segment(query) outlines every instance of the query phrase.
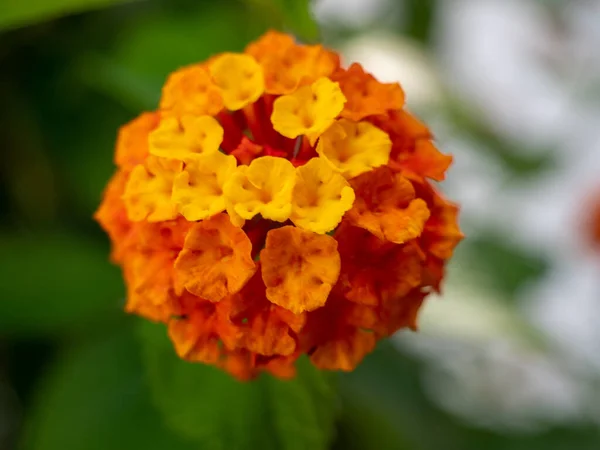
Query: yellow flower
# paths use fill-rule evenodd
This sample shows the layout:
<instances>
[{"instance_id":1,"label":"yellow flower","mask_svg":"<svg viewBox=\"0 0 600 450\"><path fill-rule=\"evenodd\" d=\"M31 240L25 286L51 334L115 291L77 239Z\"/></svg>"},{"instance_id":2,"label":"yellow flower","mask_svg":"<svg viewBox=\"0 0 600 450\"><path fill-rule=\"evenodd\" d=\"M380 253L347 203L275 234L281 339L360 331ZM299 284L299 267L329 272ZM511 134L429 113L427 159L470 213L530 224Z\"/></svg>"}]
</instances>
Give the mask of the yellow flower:
<instances>
[{"instance_id":1,"label":"yellow flower","mask_svg":"<svg viewBox=\"0 0 600 450\"><path fill-rule=\"evenodd\" d=\"M136 166L132 171L124 191L123 198L129 220L137 222L145 219L150 222L156 222L174 219L178 215L171 201L171 195L174 175L181 170L182 163L178 161L165 159L149 156L144 163Z\"/></svg>"},{"instance_id":2,"label":"yellow flower","mask_svg":"<svg viewBox=\"0 0 600 450\"><path fill-rule=\"evenodd\" d=\"M335 228L341 220L345 212L351 208L355 197L353 189L342 175L334 171L326 161L321 158L313 158L306 164L296 169L297 177L293 193L291 220L299 227L318 233L325 233Z\"/></svg>"},{"instance_id":3,"label":"yellow flower","mask_svg":"<svg viewBox=\"0 0 600 450\"><path fill-rule=\"evenodd\" d=\"M224 104L226 108L233 111L241 109L247 105L253 103L263 94L265 87L264 76L262 68L252 56L243 54L224 53L213 61L210 65L210 72L214 83L220 88Z\"/></svg>"},{"instance_id":4,"label":"yellow flower","mask_svg":"<svg viewBox=\"0 0 600 450\"><path fill-rule=\"evenodd\" d=\"M327 78L321 77L309 86L303 86L291 94L281 96L275 100L271 117L274 129L288 138L295 138L301 135L306 135L313 146L318 137L330 126L342 110L346 101L338 83L332 81Z\"/></svg>"},{"instance_id":5,"label":"yellow flower","mask_svg":"<svg viewBox=\"0 0 600 450\"><path fill-rule=\"evenodd\" d=\"M236 165L235 157L218 152L190 157L186 160L185 169L174 178L173 186L172 199L183 216L190 221L203 220L225 210L225 198L223 194L223 186L235 171Z\"/></svg>"},{"instance_id":6,"label":"yellow flower","mask_svg":"<svg viewBox=\"0 0 600 450\"><path fill-rule=\"evenodd\" d=\"M341 119L336 122L320 137L316 150L318 154L331 164L333 168L340 172L347 178L352 178L379 166L385 165L388 161L392 146L389 136L383 131L368 122L355 122L345 119Z\"/></svg>"},{"instance_id":7,"label":"yellow flower","mask_svg":"<svg viewBox=\"0 0 600 450\"><path fill-rule=\"evenodd\" d=\"M224 192L228 207L228 212L232 212L244 219L251 219L258 214L267 219L282 222L288 219L291 213L292 206L291 204L292 194L295 182L295 170L292 164L286 159L269 156L256 158L249 166L238 166L237 170L224 185Z\"/></svg>"},{"instance_id":8,"label":"yellow flower","mask_svg":"<svg viewBox=\"0 0 600 450\"><path fill-rule=\"evenodd\" d=\"M179 119L172 117L163 119L157 129L150 133L149 138L149 150L150 154L161 157L182 160L191 154L208 154L218 152L224 133L223 129L216 119L210 116L200 116L198 117L187 115Z\"/></svg>"}]
</instances>

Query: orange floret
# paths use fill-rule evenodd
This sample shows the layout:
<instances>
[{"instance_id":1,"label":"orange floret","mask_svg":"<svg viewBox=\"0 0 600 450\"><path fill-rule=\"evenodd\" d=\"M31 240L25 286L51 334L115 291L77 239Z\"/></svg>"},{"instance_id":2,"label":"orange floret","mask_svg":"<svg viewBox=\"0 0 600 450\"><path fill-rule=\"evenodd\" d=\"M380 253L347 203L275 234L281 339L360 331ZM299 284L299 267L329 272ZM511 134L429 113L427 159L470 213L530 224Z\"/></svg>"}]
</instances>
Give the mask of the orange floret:
<instances>
[{"instance_id":1,"label":"orange floret","mask_svg":"<svg viewBox=\"0 0 600 450\"><path fill-rule=\"evenodd\" d=\"M425 199L431 212L430 217L426 223L422 234L419 240L419 244L427 256L424 274L426 284L433 287L436 291L440 291L440 284L444 276L445 262L452 257L454 249L464 237L459 227L458 220L458 206L448 201L428 183L416 184L417 191L421 197Z\"/></svg>"},{"instance_id":2,"label":"orange floret","mask_svg":"<svg viewBox=\"0 0 600 450\"><path fill-rule=\"evenodd\" d=\"M113 175L104 191L102 202L94 215L94 219L99 223L109 236L113 244L111 255L111 259L115 262L120 264L123 260L127 237L132 226L131 222L127 219L127 213L122 197L129 175L125 170L119 170Z\"/></svg>"},{"instance_id":3,"label":"orange floret","mask_svg":"<svg viewBox=\"0 0 600 450\"><path fill-rule=\"evenodd\" d=\"M223 107L223 100L220 90L214 83L211 78L207 67L200 65L191 65L180 69L170 75L163 88L160 107L164 116L179 116L188 114L200 116L205 115L215 116Z\"/></svg>"},{"instance_id":4,"label":"orange floret","mask_svg":"<svg viewBox=\"0 0 600 450\"><path fill-rule=\"evenodd\" d=\"M432 135L428 128L415 117L405 110L391 111L387 114L371 118L372 122L387 133L392 140L393 144L388 164L390 168L401 173L405 176L419 181L428 178L438 181L444 180L446 171L452 162L452 156L442 154L432 142Z\"/></svg>"},{"instance_id":5,"label":"orange floret","mask_svg":"<svg viewBox=\"0 0 600 450\"><path fill-rule=\"evenodd\" d=\"M251 257L252 244L243 230L232 225L227 215L222 213L194 225L187 235L183 249L175 261L175 278L176 292L181 293L185 289L196 296L215 302L220 300L229 295L239 291L256 270L255 264Z\"/></svg>"},{"instance_id":6,"label":"orange floret","mask_svg":"<svg viewBox=\"0 0 600 450\"><path fill-rule=\"evenodd\" d=\"M348 300L358 303L375 306L391 299L404 296L414 288L420 285L423 262L425 257L414 241L407 244L401 245L383 241L363 229L343 224L334 236L338 242L342 263L341 271L337 288Z\"/></svg>"},{"instance_id":7,"label":"orange floret","mask_svg":"<svg viewBox=\"0 0 600 450\"><path fill-rule=\"evenodd\" d=\"M458 225L458 207L444 198L430 183L443 180L453 157L440 153L427 126L404 109L404 92L398 83L382 83L356 63L343 70L338 54L319 45L301 45L290 35L271 30L240 53L226 52L172 72L163 87L159 111L144 113L120 129L115 152L116 173L108 184L95 217L112 241L111 259L122 267L127 289L126 311L166 325L176 353L187 361L214 365L240 380L251 380L264 371L282 379L295 376L297 359L304 355L320 370L353 370L378 341L403 328L417 330L417 315L428 294L441 288L447 264L463 236Z\"/></svg>"},{"instance_id":8,"label":"orange floret","mask_svg":"<svg viewBox=\"0 0 600 450\"><path fill-rule=\"evenodd\" d=\"M381 167L352 179L351 184L357 196L353 207L346 215L349 223L367 230L377 237L398 244L406 242L419 236L422 232L426 221L430 214L426 202L419 198L415 198L415 190L410 181L398 174L394 174L388 167Z\"/></svg>"},{"instance_id":9,"label":"orange floret","mask_svg":"<svg viewBox=\"0 0 600 450\"><path fill-rule=\"evenodd\" d=\"M134 313L154 321L166 322L174 315L179 315L182 311L173 287L173 265L177 252L162 251L158 252L134 250L128 255L125 264L124 271L127 283L127 302L125 308L127 312Z\"/></svg>"},{"instance_id":10,"label":"orange floret","mask_svg":"<svg viewBox=\"0 0 600 450\"><path fill-rule=\"evenodd\" d=\"M155 112L142 113L142 114L127 124L121 127L118 134L114 160L116 165L122 168L130 169L139 164L143 163L148 154L148 136L158 125L161 116Z\"/></svg>"},{"instance_id":11,"label":"orange floret","mask_svg":"<svg viewBox=\"0 0 600 450\"><path fill-rule=\"evenodd\" d=\"M331 236L318 234L289 226L272 230L268 233L265 248L260 255L262 266L262 275L267 287L266 296L272 302L297 314L306 311L311 311L324 305L330 292L338 277L340 268L340 258L337 249L337 242Z\"/></svg>"},{"instance_id":12,"label":"orange floret","mask_svg":"<svg viewBox=\"0 0 600 450\"><path fill-rule=\"evenodd\" d=\"M378 81L370 74L365 72L360 64L354 63L347 69L341 69L331 75L331 79L338 82L342 91L347 99L347 101L341 114L342 117L355 121L359 121L368 116L375 115L384 114L391 110L397 110L403 107L404 101L404 93L399 83L382 83Z\"/></svg>"},{"instance_id":13,"label":"orange floret","mask_svg":"<svg viewBox=\"0 0 600 450\"><path fill-rule=\"evenodd\" d=\"M321 77L330 75L340 66L340 59L337 54L324 48L320 45L308 46L295 44L291 36L274 31L269 31L257 41L247 46L246 53L253 56L263 68L267 93L280 95L291 93L300 86L310 84Z\"/></svg>"}]
</instances>

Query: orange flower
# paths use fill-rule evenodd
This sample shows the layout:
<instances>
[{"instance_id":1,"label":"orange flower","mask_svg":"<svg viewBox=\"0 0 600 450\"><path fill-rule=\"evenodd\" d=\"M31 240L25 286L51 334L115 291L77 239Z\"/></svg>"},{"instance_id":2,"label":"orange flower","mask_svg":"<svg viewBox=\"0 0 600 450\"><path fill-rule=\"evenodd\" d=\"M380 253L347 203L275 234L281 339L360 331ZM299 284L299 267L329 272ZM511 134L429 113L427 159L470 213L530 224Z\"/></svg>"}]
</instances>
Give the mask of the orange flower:
<instances>
[{"instance_id":1,"label":"orange flower","mask_svg":"<svg viewBox=\"0 0 600 450\"><path fill-rule=\"evenodd\" d=\"M339 67L340 61L337 54L326 49L320 45L308 46L295 44L293 38L281 33L269 31L256 42L249 45L246 49L246 53L254 57L263 68L267 94L289 94L301 86L309 84L324 76L329 76Z\"/></svg>"},{"instance_id":2,"label":"orange flower","mask_svg":"<svg viewBox=\"0 0 600 450\"><path fill-rule=\"evenodd\" d=\"M382 241L364 230L344 224L338 231L335 237L338 241L342 264L338 288L348 300L358 303L376 306L389 299L405 296L410 291L421 284L421 274L424 256L414 241L401 245Z\"/></svg>"},{"instance_id":3,"label":"orange flower","mask_svg":"<svg viewBox=\"0 0 600 450\"><path fill-rule=\"evenodd\" d=\"M112 177L104 191L102 203L94 215L95 219L107 233L113 243L111 258L115 263L121 263L124 258L124 252L125 242L133 224L127 219L127 212L121 198L123 194L129 175L125 170L119 170Z\"/></svg>"},{"instance_id":4,"label":"orange flower","mask_svg":"<svg viewBox=\"0 0 600 450\"><path fill-rule=\"evenodd\" d=\"M415 198L415 190L410 181L398 174L394 174L389 168L383 167L363 174L351 180L351 184L355 191L356 197L353 208L347 214L348 221L354 225L365 229L381 239L389 240L394 243L401 244L417 237L423 232L424 225L430 214L426 202L419 198Z\"/></svg>"},{"instance_id":5,"label":"orange flower","mask_svg":"<svg viewBox=\"0 0 600 450\"><path fill-rule=\"evenodd\" d=\"M401 173L405 176L420 181L425 178L430 178L437 181L445 180L445 173L452 162L452 156L441 154L431 141L432 135L428 128L408 112L404 110L398 111L391 111L384 115L377 116L372 118L373 123L383 130L387 132L392 140L393 144L388 164L390 168Z\"/></svg>"},{"instance_id":6,"label":"orange flower","mask_svg":"<svg viewBox=\"0 0 600 450\"><path fill-rule=\"evenodd\" d=\"M423 233L420 237L419 244L427 256L424 274L424 283L429 286L433 286L436 291L440 291L440 284L444 275L445 262L452 257L454 249L464 237L458 226L458 206L444 199L431 185L425 183L415 185L420 196L426 200L431 211L431 215L425 226Z\"/></svg>"},{"instance_id":7,"label":"orange flower","mask_svg":"<svg viewBox=\"0 0 600 450\"><path fill-rule=\"evenodd\" d=\"M341 69L339 54L318 45L300 45L287 35L272 30L247 47L243 53L225 53L175 71L165 81L158 112L144 113L120 129L115 152L116 173L109 182L95 217L112 241L112 260L121 266L127 286L126 311L166 325L177 355L188 361L215 365L240 380L250 380L265 370L280 378L294 377L296 359L306 354L317 368L352 371L380 340L403 328L417 329L417 315L428 292L440 289L446 265L462 236L457 221L458 208L440 195L429 182L442 180L453 158L438 151L427 126L403 109L404 95L399 83L382 84L356 64Z\"/></svg>"},{"instance_id":8,"label":"orange flower","mask_svg":"<svg viewBox=\"0 0 600 450\"><path fill-rule=\"evenodd\" d=\"M331 237L327 235L320 235L293 227L288 226L272 230L267 235L265 249L261 252L262 272L267 288L266 295L270 301L297 314L302 312L316 309L324 305L333 285L337 280L340 268L340 259L337 249L337 242Z\"/></svg>"},{"instance_id":9,"label":"orange flower","mask_svg":"<svg viewBox=\"0 0 600 450\"><path fill-rule=\"evenodd\" d=\"M221 213L214 216L210 219L196 224L192 227L187 235L183 249L174 263L176 292L182 293L184 289L193 294L211 301L219 301L227 295L238 292L252 275L256 269L255 264L251 257L252 244L244 232L240 229L232 225L227 215Z\"/></svg>"},{"instance_id":10,"label":"orange flower","mask_svg":"<svg viewBox=\"0 0 600 450\"><path fill-rule=\"evenodd\" d=\"M148 154L148 135L158 126L159 120L159 114L155 112L142 113L142 114L124 126L119 131L115 152L115 164L122 168L130 169L139 164L143 163Z\"/></svg>"},{"instance_id":11,"label":"orange flower","mask_svg":"<svg viewBox=\"0 0 600 450\"><path fill-rule=\"evenodd\" d=\"M162 251L141 251L133 250L128 256L125 262L124 270L126 277L128 291L127 296L126 311L135 313L154 321L166 322L174 315L179 315L182 311L173 288L173 262L178 252Z\"/></svg>"},{"instance_id":12,"label":"orange flower","mask_svg":"<svg viewBox=\"0 0 600 450\"><path fill-rule=\"evenodd\" d=\"M223 100L219 89L214 83L207 68L201 65L192 65L180 69L169 76L163 88L160 108L165 116L179 116L188 115L200 116L207 115L212 116L217 114L223 107Z\"/></svg>"},{"instance_id":13,"label":"orange flower","mask_svg":"<svg viewBox=\"0 0 600 450\"><path fill-rule=\"evenodd\" d=\"M354 63L347 69L341 69L334 73L331 77L334 81L338 81L342 91L347 98L347 102L341 114L342 117L355 121L359 121L367 116L383 114L390 110L397 110L401 109L404 103L404 93L401 87L398 83L383 84L378 81L370 74L365 72L360 64Z\"/></svg>"}]
</instances>

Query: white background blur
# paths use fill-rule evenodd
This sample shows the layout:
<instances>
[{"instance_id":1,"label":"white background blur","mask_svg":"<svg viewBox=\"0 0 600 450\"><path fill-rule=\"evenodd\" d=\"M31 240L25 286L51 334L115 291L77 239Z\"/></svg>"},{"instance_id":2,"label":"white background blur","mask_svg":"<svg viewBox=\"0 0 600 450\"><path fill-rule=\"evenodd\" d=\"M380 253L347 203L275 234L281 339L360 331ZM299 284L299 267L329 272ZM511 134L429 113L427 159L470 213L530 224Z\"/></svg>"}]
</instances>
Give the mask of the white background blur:
<instances>
[{"instance_id":1,"label":"white background blur","mask_svg":"<svg viewBox=\"0 0 600 450\"><path fill-rule=\"evenodd\" d=\"M421 380L432 398L444 408L481 426L526 433L574 421L600 423L600 250L592 248L583 226L590 196L600 191L600 1L482 0L438 0L434 5L428 42L424 43L406 36L391 17L402 20L407 3L390 0L317 0L313 9L324 31L326 42L342 51L346 62L357 61L383 81L400 81L405 89L408 106L432 127L441 151L453 154L455 162L441 188L462 206L461 224L467 237L450 266L443 297L429 300L421 316L419 334L400 332L396 342L403 350L418 354L429 363ZM545 261L544 273L521 284L508 296L489 281L504 275L490 272L470 257L469 242L493 233L499 245L519 249L519 254ZM456 104L477 120L476 131L462 127L456 116ZM502 162L514 158L531 162L532 169L524 175ZM500 159L480 135L482 126L486 134L502 141Z\"/></svg>"}]
</instances>

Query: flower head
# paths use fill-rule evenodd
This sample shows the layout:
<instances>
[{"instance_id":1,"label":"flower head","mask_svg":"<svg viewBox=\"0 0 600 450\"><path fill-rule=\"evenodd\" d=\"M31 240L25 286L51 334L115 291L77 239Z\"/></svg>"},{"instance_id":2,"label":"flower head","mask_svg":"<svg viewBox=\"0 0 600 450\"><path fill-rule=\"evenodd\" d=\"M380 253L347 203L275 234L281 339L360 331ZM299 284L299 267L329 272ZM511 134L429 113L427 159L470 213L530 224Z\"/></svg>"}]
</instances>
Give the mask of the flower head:
<instances>
[{"instance_id":1,"label":"flower head","mask_svg":"<svg viewBox=\"0 0 600 450\"><path fill-rule=\"evenodd\" d=\"M428 128L404 109L404 94L399 84L382 84L356 64L342 69L338 54L319 45L302 45L286 34L271 31L247 47L244 53L225 53L173 72L163 87L159 111L144 113L120 129L115 152L116 172L106 189L95 217L113 242L112 259L122 267L127 287L126 311L166 324L177 355L186 360L215 365L244 381L265 370L283 379L294 376L296 359L305 353L316 367L329 370L353 370L378 341L403 328L416 329L418 312L428 292L441 289L445 265L462 236L457 221L458 209L433 187L430 180L442 181L453 158L437 151Z\"/></svg>"}]
</instances>

